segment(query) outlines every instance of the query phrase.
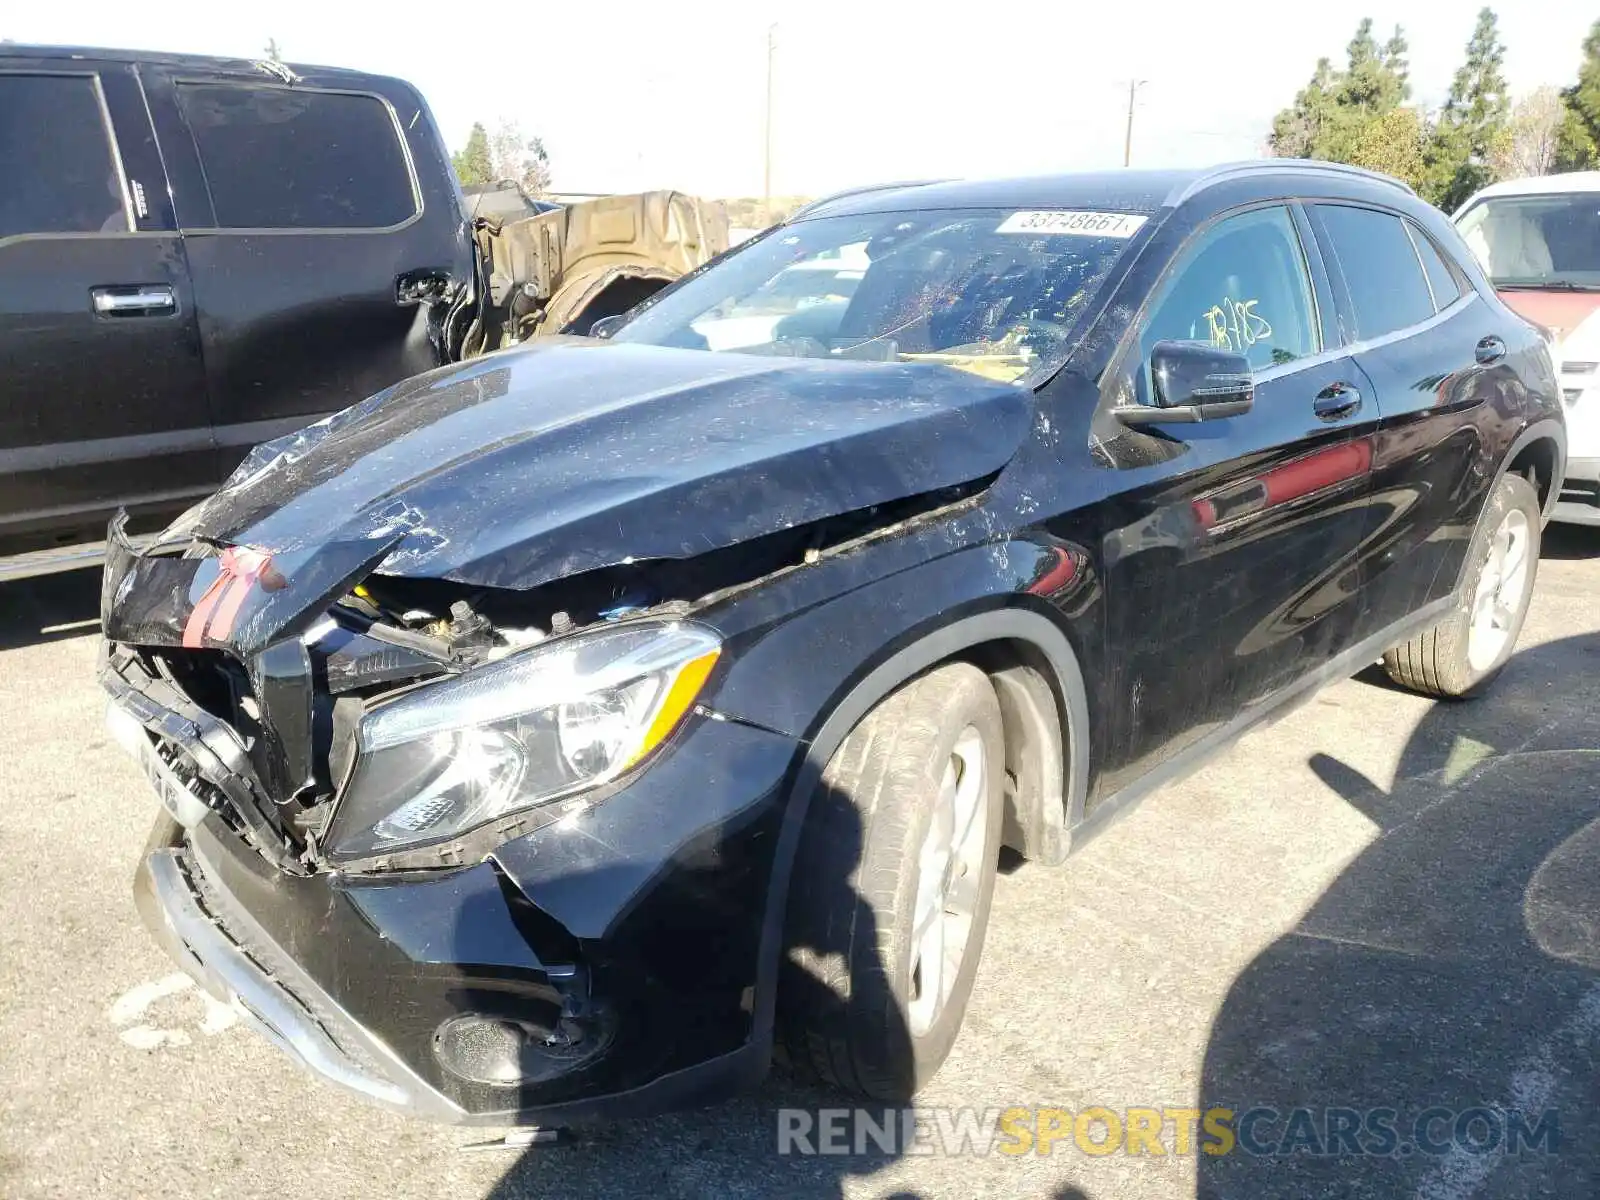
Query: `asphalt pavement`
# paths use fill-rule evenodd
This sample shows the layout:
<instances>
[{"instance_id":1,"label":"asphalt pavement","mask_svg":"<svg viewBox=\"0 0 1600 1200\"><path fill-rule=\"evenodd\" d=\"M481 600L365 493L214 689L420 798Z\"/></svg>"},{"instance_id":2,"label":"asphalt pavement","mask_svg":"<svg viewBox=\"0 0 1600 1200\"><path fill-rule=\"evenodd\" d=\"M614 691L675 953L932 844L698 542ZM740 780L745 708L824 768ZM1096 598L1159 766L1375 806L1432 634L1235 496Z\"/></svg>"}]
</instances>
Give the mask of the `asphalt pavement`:
<instances>
[{"instance_id":1,"label":"asphalt pavement","mask_svg":"<svg viewBox=\"0 0 1600 1200\"><path fill-rule=\"evenodd\" d=\"M1070 1132L1026 1153L899 1154L779 1155L779 1109L840 1107L847 1101L775 1079L750 1097L716 1108L591 1131L569 1146L469 1151L486 1134L428 1126L368 1107L316 1081L186 983L139 927L127 886L156 804L135 768L106 735L95 681L97 579L81 574L0 586L0 1194L6 1196L455 1197L1048 1196L1060 1200L1167 1197L1558 1197L1594 1195L1600 1152L1600 532L1552 531L1519 652L1489 698L1444 706L1390 688L1373 672L1333 687L1186 782L1166 788L1059 871L1022 864L1000 878L985 956L965 1028L946 1067L919 1103L929 1121L943 1108L1024 1109L1023 1126ZM1097 1153L1111 1129L1102 1115L1082 1146L1072 1118L1099 1107L1121 1124L1131 1109L1229 1111L1230 1152L1199 1134L1178 1154L1175 1116L1162 1141ZM1516 1153L1506 1151L1513 1116L1532 1125Z\"/></svg>"}]
</instances>

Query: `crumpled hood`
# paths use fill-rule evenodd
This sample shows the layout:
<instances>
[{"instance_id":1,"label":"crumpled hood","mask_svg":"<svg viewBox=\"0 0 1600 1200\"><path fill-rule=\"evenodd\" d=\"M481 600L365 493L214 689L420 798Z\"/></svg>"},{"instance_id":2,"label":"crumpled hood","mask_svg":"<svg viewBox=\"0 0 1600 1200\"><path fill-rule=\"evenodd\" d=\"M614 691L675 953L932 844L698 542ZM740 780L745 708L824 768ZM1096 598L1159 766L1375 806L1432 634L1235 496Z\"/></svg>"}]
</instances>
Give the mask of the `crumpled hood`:
<instances>
[{"instance_id":1,"label":"crumpled hood","mask_svg":"<svg viewBox=\"0 0 1600 1200\"><path fill-rule=\"evenodd\" d=\"M581 571L642 559L686 557L812 521L975 480L1000 469L1017 451L1029 425L1031 393L934 365L788 359L561 339L440 369L412 379L297 434L258 447L216 495L186 516L169 533L258 548L276 556L333 543L387 544L383 573L446 578L476 585L527 588Z\"/></svg>"}]
</instances>

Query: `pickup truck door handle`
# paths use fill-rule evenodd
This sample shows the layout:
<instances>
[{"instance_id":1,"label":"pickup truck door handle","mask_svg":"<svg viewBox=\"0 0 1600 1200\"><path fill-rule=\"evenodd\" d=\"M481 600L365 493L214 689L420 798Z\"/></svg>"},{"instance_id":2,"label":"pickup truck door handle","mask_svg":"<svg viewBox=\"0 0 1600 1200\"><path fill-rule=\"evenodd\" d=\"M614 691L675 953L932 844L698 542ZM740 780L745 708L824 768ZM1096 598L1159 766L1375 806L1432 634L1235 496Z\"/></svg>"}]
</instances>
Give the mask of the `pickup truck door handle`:
<instances>
[{"instance_id":1,"label":"pickup truck door handle","mask_svg":"<svg viewBox=\"0 0 1600 1200\"><path fill-rule=\"evenodd\" d=\"M1505 342L1498 336L1491 335L1485 337L1478 342L1475 349L1475 358L1478 365L1489 366L1499 362L1506 356L1507 350Z\"/></svg>"},{"instance_id":2,"label":"pickup truck door handle","mask_svg":"<svg viewBox=\"0 0 1600 1200\"><path fill-rule=\"evenodd\" d=\"M1317 394L1313 403L1313 411L1320 420L1331 422L1342 420L1355 414L1361 408L1362 400L1360 392L1351 385L1344 383L1337 383L1327 387Z\"/></svg>"},{"instance_id":3,"label":"pickup truck door handle","mask_svg":"<svg viewBox=\"0 0 1600 1200\"><path fill-rule=\"evenodd\" d=\"M93 311L98 315L109 317L159 316L175 314L177 310L177 301L173 288L165 285L119 285L92 288L90 294Z\"/></svg>"}]
</instances>

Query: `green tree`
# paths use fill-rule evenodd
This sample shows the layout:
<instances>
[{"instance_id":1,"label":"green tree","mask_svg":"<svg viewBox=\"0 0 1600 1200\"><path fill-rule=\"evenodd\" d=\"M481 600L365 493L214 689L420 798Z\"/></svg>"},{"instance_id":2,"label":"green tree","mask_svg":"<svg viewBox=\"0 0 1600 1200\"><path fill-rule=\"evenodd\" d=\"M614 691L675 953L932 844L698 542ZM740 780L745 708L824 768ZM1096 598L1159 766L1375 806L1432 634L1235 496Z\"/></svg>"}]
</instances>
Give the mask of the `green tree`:
<instances>
[{"instance_id":1,"label":"green tree","mask_svg":"<svg viewBox=\"0 0 1600 1200\"><path fill-rule=\"evenodd\" d=\"M1335 97L1336 103L1352 117L1368 118L1382 115L1396 108L1409 96L1408 67L1405 57L1408 47L1401 28L1397 26L1388 42L1381 49L1371 35L1371 18L1364 18L1347 49L1348 66Z\"/></svg>"},{"instance_id":2,"label":"green tree","mask_svg":"<svg viewBox=\"0 0 1600 1200\"><path fill-rule=\"evenodd\" d=\"M1456 72L1448 98L1436 121L1427 154L1426 198L1449 212L1495 178L1490 159L1505 135L1509 111L1507 89L1502 70L1504 54L1493 9L1481 9L1461 68Z\"/></svg>"},{"instance_id":3,"label":"green tree","mask_svg":"<svg viewBox=\"0 0 1600 1200\"><path fill-rule=\"evenodd\" d=\"M1417 188L1423 183L1425 176L1424 148L1426 136L1424 120L1415 108L1399 107L1363 122L1353 140L1346 162L1393 176Z\"/></svg>"},{"instance_id":4,"label":"green tree","mask_svg":"<svg viewBox=\"0 0 1600 1200\"><path fill-rule=\"evenodd\" d=\"M1410 93L1406 55L1408 47L1402 28L1396 27L1388 41L1380 46L1373 35L1371 18L1363 19L1346 49L1347 67L1337 72L1326 58L1319 60L1311 81L1298 93L1293 104L1275 116L1270 142L1276 155L1350 162L1359 144L1372 142L1366 127L1400 108ZM1390 134L1405 123L1384 126ZM1372 135L1382 141L1383 132Z\"/></svg>"},{"instance_id":5,"label":"green tree","mask_svg":"<svg viewBox=\"0 0 1600 1200\"><path fill-rule=\"evenodd\" d=\"M475 122L464 148L452 155L452 165L461 184L467 186L493 182L493 167L487 130L481 122Z\"/></svg>"},{"instance_id":6,"label":"green tree","mask_svg":"<svg viewBox=\"0 0 1600 1200\"><path fill-rule=\"evenodd\" d=\"M1404 100L1410 97L1409 72L1409 63L1406 56L1410 48L1401 27L1397 25L1383 50L1382 61L1389 73L1398 81L1400 99Z\"/></svg>"},{"instance_id":7,"label":"green tree","mask_svg":"<svg viewBox=\"0 0 1600 1200\"><path fill-rule=\"evenodd\" d=\"M1296 96L1293 104L1274 118L1271 143L1274 154L1280 157L1310 158L1321 143L1323 132L1332 122L1334 105L1333 93L1337 75L1327 58L1320 58L1310 82Z\"/></svg>"},{"instance_id":8,"label":"green tree","mask_svg":"<svg viewBox=\"0 0 1600 1200\"><path fill-rule=\"evenodd\" d=\"M1576 84L1563 92L1564 113L1557 140L1555 167L1557 171L1587 169L1600 166L1600 20L1596 20L1583 44L1583 56Z\"/></svg>"}]
</instances>

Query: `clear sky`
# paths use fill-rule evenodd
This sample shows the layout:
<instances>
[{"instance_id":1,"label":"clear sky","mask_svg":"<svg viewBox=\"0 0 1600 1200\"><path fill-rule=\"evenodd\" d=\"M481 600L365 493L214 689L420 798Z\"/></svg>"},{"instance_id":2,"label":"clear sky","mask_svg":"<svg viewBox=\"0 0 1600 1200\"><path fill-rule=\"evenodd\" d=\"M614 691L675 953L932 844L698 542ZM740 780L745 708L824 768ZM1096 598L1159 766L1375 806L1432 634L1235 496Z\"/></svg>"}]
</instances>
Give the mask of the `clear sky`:
<instances>
[{"instance_id":1,"label":"clear sky","mask_svg":"<svg viewBox=\"0 0 1600 1200\"><path fill-rule=\"evenodd\" d=\"M402 76L422 89L453 148L460 145L474 119L515 118L547 142L557 191L615 191L668 186L712 196L760 195L768 29L775 23L773 192L815 194L860 183L915 177L1043 172L1121 164L1128 78L1144 79L1136 110L1133 154L1135 165L1185 165L1256 156L1275 111L1289 102L1322 54L1339 61L1360 17L1372 15L1380 41L1399 22L1410 40L1414 98L1432 104L1443 100L1480 6L1465 0L1321 0L1317 3L1007 0L907 4L868 0L698 0L658 2L367 5L326 0L278 0L264 4L208 0L165 0L153 7L108 0L24 4L0 0L0 36L24 42L106 45L257 57L272 37L286 60L355 67ZM1499 10L1509 81L1517 93L1575 77L1583 34L1600 13L1600 0L1517 0Z\"/></svg>"}]
</instances>

